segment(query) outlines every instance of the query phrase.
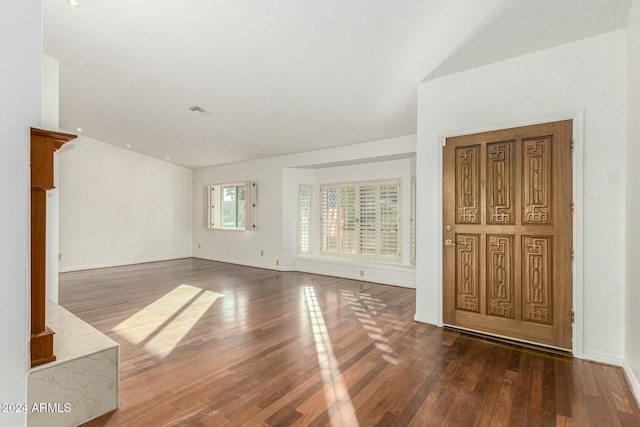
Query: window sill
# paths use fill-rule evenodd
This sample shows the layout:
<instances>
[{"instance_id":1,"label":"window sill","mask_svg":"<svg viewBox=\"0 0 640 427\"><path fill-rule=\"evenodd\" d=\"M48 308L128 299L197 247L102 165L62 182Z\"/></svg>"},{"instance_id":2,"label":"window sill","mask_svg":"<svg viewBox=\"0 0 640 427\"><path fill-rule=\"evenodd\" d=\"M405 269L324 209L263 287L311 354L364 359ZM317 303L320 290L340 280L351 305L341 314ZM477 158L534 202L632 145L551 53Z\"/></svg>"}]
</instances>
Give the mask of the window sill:
<instances>
[{"instance_id":1,"label":"window sill","mask_svg":"<svg viewBox=\"0 0 640 427\"><path fill-rule=\"evenodd\" d=\"M239 229L241 228L236 229L222 228L212 228L208 229L204 229L207 231L214 231L233 232L250 232L254 230Z\"/></svg>"},{"instance_id":2,"label":"window sill","mask_svg":"<svg viewBox=\"0 0 640 427\"><path fill-rule=\"evenodd\" d=\"M327 263L332 264L354 266L374 268L378 268L387 270L406 271L410 271L415 270L415 266L410 264L385 260L379 260L356 258L337 257L324 255L301 255L297 255L297 260L302 261Z\"/></svg>"}]
</instances>

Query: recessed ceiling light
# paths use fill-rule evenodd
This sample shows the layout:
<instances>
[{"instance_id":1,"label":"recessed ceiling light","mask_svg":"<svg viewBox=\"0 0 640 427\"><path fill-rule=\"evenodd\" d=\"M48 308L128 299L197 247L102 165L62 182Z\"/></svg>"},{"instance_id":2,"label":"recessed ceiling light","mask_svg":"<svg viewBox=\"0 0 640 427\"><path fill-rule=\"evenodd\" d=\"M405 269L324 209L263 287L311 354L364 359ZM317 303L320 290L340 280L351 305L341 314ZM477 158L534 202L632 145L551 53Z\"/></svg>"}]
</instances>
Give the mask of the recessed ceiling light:
<instances>
[{"instance_id":1,"label":"recessed ceiling light","mask_svg":"<svg viewBox=\"0 0 640 427\"><path fill-rule=\"evenodd\" d=\"M76 0L67 0L68 4L73 7L78 7L79 5L78 1Z\"/></svg>"},{"instance_id":2,"label":"recessed ceiling light","mask_svg":"<svg viewBox=\"0 0 640 427\"><path fill-rule=\"evenodd\" d=\"M77 130L78 132L82 132L82 128L78 127Z\"/></svg>"},{"instance_id":3,"label":"recessed ceiling light","mask_svg":"<svg viewBox=\"0 0 640 427\"><path fill-rule=\"evenodd\" d=\"M168 156L167 155L166 160L170 160L170 157Z\"/></svg>"},{"instance_id":4,"label":"recessed ceiling light","mask_svg":"<svg viewBox=\"0 0 640 427\"><path fill-rule=\"evenodd\" d=\"M132 146L130 144L126 144L126 147L129 148Z\"/></svg>"}]
</instances>

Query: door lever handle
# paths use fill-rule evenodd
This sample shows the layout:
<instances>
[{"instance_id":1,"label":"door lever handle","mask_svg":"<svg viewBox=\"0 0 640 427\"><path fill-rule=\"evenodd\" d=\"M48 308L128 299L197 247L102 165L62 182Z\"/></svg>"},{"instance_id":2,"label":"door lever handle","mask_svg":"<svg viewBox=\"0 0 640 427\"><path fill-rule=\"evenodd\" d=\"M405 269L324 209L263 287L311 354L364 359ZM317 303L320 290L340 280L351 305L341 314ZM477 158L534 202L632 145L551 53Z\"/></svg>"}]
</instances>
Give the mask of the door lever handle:
<instances>
[{"instance_id":1,"label":"door lever handle","mask_svg":"<svg viewBox=\"0 0 640 427\"><path fill-rule=\"evenodd\" d=\"M455 246L456 244L450 239L446 239L444 243L446 247L447 246Z\"/></svg>"}]
</instances>

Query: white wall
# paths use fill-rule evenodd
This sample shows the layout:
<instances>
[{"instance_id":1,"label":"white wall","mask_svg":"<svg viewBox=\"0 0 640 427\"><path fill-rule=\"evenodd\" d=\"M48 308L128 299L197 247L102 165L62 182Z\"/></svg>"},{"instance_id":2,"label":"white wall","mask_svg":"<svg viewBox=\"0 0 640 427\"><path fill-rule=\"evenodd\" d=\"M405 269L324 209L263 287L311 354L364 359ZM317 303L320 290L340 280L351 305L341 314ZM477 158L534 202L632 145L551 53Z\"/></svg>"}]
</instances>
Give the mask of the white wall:
<instances>
[{"instance_id":1,"label":"white wall","mask_svg":"<svg viewBox=\"0 0 640 427\"><path fill-rule=\"evenodd\" d=\"M637 186L640 181L640 133L640 83L637 78L640 74L640 0L633 1L627 23L627 109L628 124L627 128L626 177L627 188L626 197L626 304L625 369L637 399L640 403L640 311L637 306L640 299L640 235L640 191Z\"/></svg>"},{"instance_id":2,"label":"white wall","mask_svg":"<svg viewBox=\"0 0 640 427\"><path fill-rule=\"evenodd\" d=\"M0 8L0 96L0 256L0 325L0 403L26 403L26 379L28 364L29 318L28 302L29 296L28 250L29 232L29 173L28 164L29 128L40 126L42 35L41 23L42 5L41 0L28 0L15 3L4 2ZM26 424L25 413L0 413L0 425L17 426Z\"/></svg>"},{"instance_id":3,"label":"white wall","mask_svg":"<svg viewBox=\"0 0 640 427\"><path fill-rule=\"evenodd\" d=\"M59 130L59 60L43 54L42 57L42 67L41 74L42 78L41 87L42 100L41 105L41 128L49 130Z\"/></svg>"},{"instance_id":4,"label":"white wall","mask_svg":"<svg viewBox=\"0 0 640 427\"><path fill-rule=\"evenodd\" d=\"M584 258L584 299L575 301L578 335L580 322L584 329L583 343L578 336L574 347L575 355L611 363L621 364L624 352L624 231L625 193L624 174L626 127L625 82L625 31L620 30L419 84L417 177L418 187L418 246L416 319L441 324L442 243L441 196L441 137L453 134L492 129L568 116L584 110L584 182L584 206L577 214L584 219L584 251L576 247L576 253Z\"/></svg>"},{"instance_id":5,"label":"white wall","mask_svg":"<svg viewBox=\"0 0 640 427\"><path fill-rule=\"evenodd\" d=\"M60 271L66 271L154 261L191 256L192 170L81 136L62 147L59 153L60 237Z\"/></svg>"},{"instance_id":6,"label":"white wall","mask_svg":"<svg viewBox=\"0 0 640 427\"><path fill-rule=\"evenodd\" d=\"M46 244L46 292L47 298L58 303L58 278L59 270L58 261L59 239L59 196L57 188L59 181L59 154L55 151L54 158L54 189L47 191ZM42 95L41 112L41 128L49 130L59 130L59 61L47 55L43 55L42 62L42 76L41 91Z\"/></svg>"},{"instance_id":7,"label":"white wall","mask_svg":"<svg viewBox=\"0 0 640 427\"><path fill-rule=\"evenodd\" d=\"M194 170L193 177L193 253L195 257L269 268L276 268L276 261L281 261L281 235L282 225L280 216L282 201L282 170L280 158L271 158L221 166ZM224 230L207 230L202 227L202 189L204 185L245 181L256 180L256 232Z\"/></svg>"},{"instance_id":8,"label":"white wall","mask_svg":"<svg viewBox=\"0 0 640 427\"><path fill-rule=\"evenodd\" d=\"M352 176L354 180L359 175L348 172L352 167L363 172L370 166L353 164L397 160L397 156L408 157L415 152L415 135L401 137L297 154L250 161L234 164L198 169L194 171L193 198L194 202L193 211L193 254L197 257L273 269L288 270L298 269L295 239L297 227L296 213L298 184L315 184L316 174L322 174L321 169L341 166L342 176ZM254 180L257 184L257 232L243 232L223 230L207 230L202 227L202 189L203 185L241 181ZM341 271L333 265L325 265L318 273L340 275ZM379 170L362 180L376 175L385 178L390 176L383 170ZM314 185L316 197L318 185ZM410 274L416 277L412 269Z\"/></svg>"}]
</instances>

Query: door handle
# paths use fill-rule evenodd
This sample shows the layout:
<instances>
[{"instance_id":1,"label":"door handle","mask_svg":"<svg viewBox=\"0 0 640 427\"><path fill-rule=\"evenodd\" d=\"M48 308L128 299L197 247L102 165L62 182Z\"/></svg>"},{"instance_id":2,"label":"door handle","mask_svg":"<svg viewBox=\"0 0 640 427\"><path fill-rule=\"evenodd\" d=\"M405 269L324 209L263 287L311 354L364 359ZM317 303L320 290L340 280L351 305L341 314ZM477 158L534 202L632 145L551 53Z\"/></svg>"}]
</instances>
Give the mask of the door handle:
<instances>
[{"instance_id":1,"label":"door handle","mask_svg":"<svg viewBox=\"0 0 640 427\"><path fill-rule=\"evenodd\" d=\"M446 247L447 246L455 246L456 244L450 239L446 239L444 243Z\"/></svg>"}]
</instances>

